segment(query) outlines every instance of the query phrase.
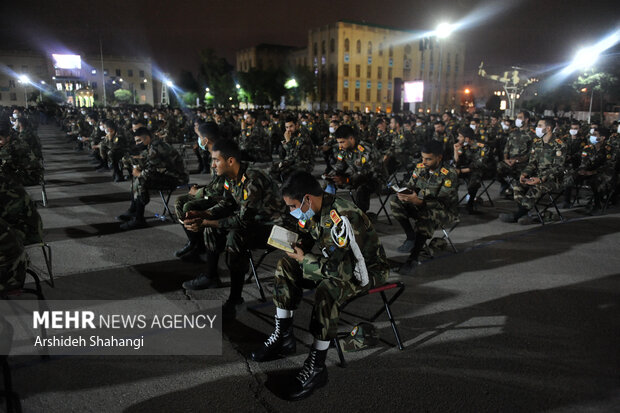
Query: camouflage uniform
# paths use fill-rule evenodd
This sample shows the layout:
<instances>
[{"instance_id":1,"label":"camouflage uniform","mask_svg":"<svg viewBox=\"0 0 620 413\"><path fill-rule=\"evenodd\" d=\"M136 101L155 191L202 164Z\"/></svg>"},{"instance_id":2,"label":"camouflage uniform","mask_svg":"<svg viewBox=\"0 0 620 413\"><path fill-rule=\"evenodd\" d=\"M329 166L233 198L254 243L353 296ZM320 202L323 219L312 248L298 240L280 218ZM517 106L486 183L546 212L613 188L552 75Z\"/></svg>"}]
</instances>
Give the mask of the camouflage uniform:
<instances>
[{"instance_id":1,"label":"camouflage uniform","mask_svg":"<svg viewBox=\"0 0 620 413\"><path fill-rule=\"evenodd\" d=\"M271 170L272 176L283 179L295 170L302 170L308 172L312 172L314 165L314 149L313 144L309 137L300 131L298 131L291 137L290 142L282 141L281 145L280 154L281 162L274 164Z\"/></svg>"},{"instance_id":2,"label":"camouflage uniform","mask_svg":"<svg viewBox=\"0 0 620 413\"><path fill-rule=\"evenodd\" d=\"M347 182L344 186L354 191L354 197L356 205L365 213L369 207L371 194L379 189L385 176L385 172L382 160L379 153L369 143L361 142L348 150L341 150L337 153L336 160L335 171L336 175L347 176Z\"/></svg>"},{"instance_id":3,"label":"camouflage uniform","mask_svg":"<svg viewBox=\"0 0 620 413\"><path fill-rule=\"evenodd\" d=\"M28 186L40 184L43 176L43 167L41 158L37 156L31 146L21 139L11 138L7 144L0 148L0 169L3 175L25 186Z\"/></svg>"},{"instance_id":4,"label":"camouflage uniform","mask_svg":"<svg viewBox=\"0 0 620 413\"><path fill-rule=\"evenodd\" d=\"M433 172L422 164L418 164L406 186L418 194L419 198L424 200L423 205L417 206L410 203L405 203L394 197L390 202L392 212L396 220L400 222L403 227L409 226L409 218L413 218L415 222L415 232L423 235L427 238L431 238L435 230L441 226L452 222L458 219L458 176L455 169L443 161Z\"/></svg>"},{"instance_id":5,"label":"camouflage uniform","mask_svg":"<svg viewBox=\"0 0 620 413\"><path fill-rule=\"evenodd\" d=\"M583 181L590 185L595 197L595 201L600 202L600 197L604 194L610 192L614 186L615 176L615 170L618 154L610 144L604 143L598 148L594 145L585 145L581 153L581 163L578 169L586 171L596 171L595 175L583 177Z\"/></svg>"},{"instance_id":6,"label":"camouflage uniform","mask_svg":"<svg viewBox=\"0 0 620 413\"><path fill-rule=\"evenodd\" d=\"M468 192L475 195L475 192L480 188L482 180L487 177L492 169L493 162L491 148L482 142L478 142L476 144L464 146L458 150L459 158L456 167L459 169L469 168L472 172L461 174L459 176L468 180Z\"/></svg>"},{"instance_id":7,"label":"camouflage uniform","mask_svg":"<svg viewBox=\"0 0 620 413\"><path fill-rule=\"evenodd\" d=\"M388 166L389 172L395 172L399 167L408 170L415 163L416 159L419 155L420 148L415 144L414 137L410 131L400 130L400 132L393 131L390 135L391 144L386 154L397 163L390 162Z\"/></svg>"},{"instance_id":8,"label":"camouflage uniform","mask_svg":"<svg viewBox=\"0 0 620 413\"><path fill-rule=\"evenodd\" d=\"M386 154L391 146L391 136L386 129L385 131L378 130L377 135L375 141L375 145L376 149L380 151L382 154Z\"/></svg>"},{"instance_id":9,"label":"camouflage uniform","mask_svg":"<svg viewBox=\"0 0 620 413\"><path fill-rule=\"evenodd\" d=\"M503 179L506 177L511 177L517 180L526 166L530 156L531 148L535 136L528 128L522 128L520 129L516 129L510 133L504 147L504 157L498 164L497 170L498 174L498 178ZM512 167L502 161L504 158L513 159L517 159L517 163Z\"/></svg>"},{"instance_id":10,"label":"camouflage uniform","mask_svg":"<svg viewBox=\"0 0 620 413\"><path fill-rule=\"evenodd\" d=\"M0 294L4 291L9 291L21 288L24 283L26 272L29 262L29 260L24 248L22 239L18 234L7 222L0 218Z\"/></svg>"},{"instance_id":11,"label":"camouflage uniform","mask_svg":"<svg viewBox=\"0 0 620 413\"><path fill-rule=\"evenodd\" d=\"M541 179L541 183L536 185L530 185L518 183L514 186L514 200L525 209L530 210L543 195L549 192L554 192L560 190L563 186L563 177L567 152L567 146L561 139L552 137L549 143L544 143L543 139L539 138L535 138L533 142L528 165L524 169L522 173L529 177L536 177Z\"/></svg>"},{"instance_id":12,"label":"camouflage uniform","mask_svg":"<svg viewBox=\"0 0 620 413\"><path fill-rule=\"evenodd\" d=\"M175 202L175 209L176 215L179 220L183 220L187 212L192 211L201 211L206 210L214 206L224 198L224 184L225 178L221 176L217 176L212 169L212 174L214 177L210 183L198 189L197 193L193 195L188 194L179 196Z\"/></svg>"},{"instance_id":13,"label":"camouflage uniform","mask_svg":"<svg viewBox=\"0 0 620 413\"><path fill-rule=\"evenodd\" d=\"M24 245L28 245L42 242L42 223L41 218L37 211L36 206L21 184L11 180L6 176L0 173L0 218L7 222L15 231L18 234Z\"/></svg>"},{"instance_id":14,"label":"camouflage uniform","mask_svg":"<svg viewBox=\"0 0 620 413\"><path fill-rule=\"evenodd\" d=\"M320 340L330 340L336 337L339 315L339 307L349 299L365 291L384 284L389 275L389 268L385 252L377 234L369 218L351 202L325 193L323 198L321 211L311 220L298 223L300 232L310 235L315 242L315 249L321 250L322 254L306 253L301 264L289 257L282 258L277 265L275 275L273 300L276 307L289 310L295 310L301 301L303 289L310 283L316 288L314 305L309 330L314 337ZM342 216L347 217L351 224L356 241L365 260L369 281L364 287L353 273L356 262L349 242L341 238L337 244L332 240L331 231L334 226L342 225Z\"/></svg>"},{"instance_id":15,"label":"camouflage uniform","mask_svg":"<svg viewBox=\"0 0 620 413\"><path fill-rule=\"evenodd\" d=\"M177 151L170 145L155 137L148 146L146 153L146 158L139 159L140 163L141 175L132 179L132 191L133 199L139 199L145 206L150 200L149 193L149 189L170 189L188 182L189 176L186 171L183 160Z\"/></svg>"},{"instance_id":16,"label":"camouflage uniform","mask_svg":"<svg viewBox=\"0 0 620 413\"><path fill-rule=\"evenodd\" d=\"M243 129L238 139L239 149L245 152L248 161L255 162L272 162L271 149L271 144L270 139L264 128L257 125Z\"/></svg>"},{"instance_id":17,"label":"camouflage uniform","mask_svg":"<svg viewBox=\"0 0 620 413\"><path fill-rule=\"evenodd\" d=\"M43 159L42 148L41 143L39 138L34 131L28 129L24 129L19 135L18 139L28 144L38 159L41 160Z\"/></svg>"},{"instance_id":18,"label":"camouflage uniform","mask_svg":"<svg viewBox=\"0 0 620 413\"><path fill-rule=\"evenodd\" d=\"M445 159L453 159L453 146L455 142L453 135L449 135L445 130L443 133L439 133L435 132L433 135L432 139L442 143L443 147L444 153L443 155Z\"/></svg>"}]
</instances>

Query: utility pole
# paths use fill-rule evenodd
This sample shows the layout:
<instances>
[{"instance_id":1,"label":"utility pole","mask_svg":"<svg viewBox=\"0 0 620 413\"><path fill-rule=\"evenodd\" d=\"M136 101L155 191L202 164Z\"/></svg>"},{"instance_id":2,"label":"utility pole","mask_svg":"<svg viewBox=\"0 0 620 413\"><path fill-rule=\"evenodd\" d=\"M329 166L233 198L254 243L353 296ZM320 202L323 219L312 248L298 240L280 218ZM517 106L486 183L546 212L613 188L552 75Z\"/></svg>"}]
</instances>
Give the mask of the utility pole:
<instances>
[{"instance_id":1,"label":"utility pole","mask_svg":"<svg viewBox=\"0 0 620 413\"><path fill-rule=\"evenodd\" d=\"M99 35L100 54L101 66L102 87L103 89L103 104L105 108L107 105L106 89L105 82L104 63L103 59L102 46L101 35Z\"/></svg>"}]
</instances>

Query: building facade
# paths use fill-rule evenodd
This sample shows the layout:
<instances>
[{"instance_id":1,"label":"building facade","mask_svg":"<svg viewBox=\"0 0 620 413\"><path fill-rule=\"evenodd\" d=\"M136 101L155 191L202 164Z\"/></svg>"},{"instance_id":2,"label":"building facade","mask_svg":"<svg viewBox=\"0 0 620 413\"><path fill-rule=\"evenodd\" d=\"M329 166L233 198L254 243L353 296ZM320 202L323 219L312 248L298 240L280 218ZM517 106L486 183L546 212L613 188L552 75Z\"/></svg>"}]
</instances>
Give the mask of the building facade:
<instances>
[{"instance_id":1,"label":"building facade","mask_svg":"<svg viewBox=\"0 0 620 413\"><path fill-rule=\"evenodd\" d=\"M401 91L404 82L419 80L424 82L423 101L416 104L415 110L429 112L459 109L461 101L465 48L464 43L451 39L421 38L413 32L349 21L340 21L336 23L309 30L308 55L309 65L317 77L318 92L313 106L324 109L335 108L346 110L377 111L396 111L401 109L402 96ZM403 109L413 110L413 105L405 105Z\"/></svg>"},{"instance_id":2,"label":"building facade","mask_svg":"<svg viewBox=\"0 0 620 413\"><path fill-rule=\"evenodd\" d=\"M89 106L115 103L114 92L119 89L125 89L131 94L128 103L155 105L152 65L149 59L108 56L92 56L64 55L48 56L29 52L11 51L0 51L0 105L9 106L26 106L26 98L31 105L48 93L53 93L58 97L75 106ZM106 92L104 100L104 87Z\"/></svg>"},{"instance_id":3,"label":"building facade","mask_svg":"<svg viewBox=\"0 0 620 413\"><path fill-rule=\"evenodd\" d=\"M279 68L286 64L290 54L295 52L297 48L289 46L266 44L261 44L256 46L241 50L236 53L236 72L247 72L251 69L266 70Z\"/></svg>"}]
</instances>

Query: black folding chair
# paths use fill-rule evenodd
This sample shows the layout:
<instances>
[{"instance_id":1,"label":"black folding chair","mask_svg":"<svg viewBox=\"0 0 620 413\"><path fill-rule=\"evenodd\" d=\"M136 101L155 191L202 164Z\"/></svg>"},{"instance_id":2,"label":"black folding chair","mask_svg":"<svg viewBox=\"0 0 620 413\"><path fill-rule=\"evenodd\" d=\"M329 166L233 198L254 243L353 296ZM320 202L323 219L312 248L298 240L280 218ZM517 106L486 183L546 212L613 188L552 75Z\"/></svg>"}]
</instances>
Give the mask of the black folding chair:
<instances>
[{"instance_id":1,"label":"black folding chair","mask_svg":"<svg viewBox=\"0 0 620 413\"><path fill-rule=\"evenodd\" d=\"M24 246L28 249L36 248L40 247L42 251L45 262L47 269L48 280L45 281L53 288L55 287L53 272L52 250L50 245L44 241L41 242Z\"/></svg>"},{"instance_id":2,"label":"black folding chair","mask_svg":"<svg viewBox=\"0 0 620 413\"><path fill-rule=\"evenodd\" d=\"M247 253L249 257L250 267L250 274L246 280L246 284L250 282L253 277L257 287L260 294L260 302L266 302L266 297L260 280L258 276L257 272L260 266L263 262L266 257L270 254L276 250L276 248L269 246L262 253L259 259L255 264L252 254L252 250L248 249Z\"/></svg>"},{"instance_id":3,"label":"black folding chair","mask_svg":"<svg viewBox=\"0 0 620 413\"><path fill-rule=\"evenodd\" d=\"M19 395L13 389L11 372L9 363L8 362L8 354L12 346L14 331L12 325L0 316L0 339L1 341L0 348L6 349L7 354L0 355L0 362L4 384L3 388L0 392L0 397L4 398L6 402L6 411L9 413L21 413L22 411L20 399Z\"/></svg>"},{"instance_id":4,"label":"black folding chair","mask_svg":"<svg viewBox=\"0 0 620 413\"><path fill-rule=\"evenodd\" d=\"M537 202L534 207L537 217L542 225L546 225L545 224L544 214L552 207L554 208L559 217L562 223L564 219L557 205L557 200L562 196L564 191L563 190L555 192L548 192L543 195Z\"/></svg>"}]
</instances>

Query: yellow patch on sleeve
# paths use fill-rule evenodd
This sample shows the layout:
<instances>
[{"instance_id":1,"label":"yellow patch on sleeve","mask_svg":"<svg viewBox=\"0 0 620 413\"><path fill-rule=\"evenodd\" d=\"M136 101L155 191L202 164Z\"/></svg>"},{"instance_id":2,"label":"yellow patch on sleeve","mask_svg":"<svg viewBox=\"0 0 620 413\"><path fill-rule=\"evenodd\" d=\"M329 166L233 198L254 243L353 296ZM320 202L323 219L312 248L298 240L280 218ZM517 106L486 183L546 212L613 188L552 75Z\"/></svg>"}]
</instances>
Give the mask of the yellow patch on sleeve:
<instances>
[{"instance_id":1,"label":"yellow patch on sleeve","mask_svg":"<svg viewBox=\"0 0 620 413\"><path fill-rule=\"evenodd\" d=\"M246 189L244 189L243 192L243 199L246 200L247 200L248 196L248 193Z\"/></svg>"},{"instance_id":2,"label":"yellow patch on sleeve","mask_svg":"<svg viewBox=\"0 0 620 413\"><path fill-rule=\"evenodd\" d=\"M241 182L244 183L246 179L245 173L242 177Z\"/></svg>"},{"instance_id":3,"label":"yellow patch on sleeve","mask_svg":"<svg viewBox=\"0 0 620 413\"><path fill-rule=\"evenodd\" d=\"M365 150L363 146L362 145L358 145L357 149L361 152L364 152Z\"/></svg>"},{"instance_id":4,"label":"yellow patch on sleeve","mask_svg":"<svg viewBox=\"0 0 620 413\"><path fill-rule=\"evenodd\" d=\"M367 161L365 157L363 156L362 155L361 162L363 164L365 164Z\"/></svg>"},{"instance_id":5,"label":"yellow patch on sleeve","mask_svg":"<svg viewBox=\"0 0 620 413\"><path fill-rule=\"evenodd\" d=\"M478 145L477 143L478 147L482 147L486 146L482 143L478 143Z\"/></svg>"},{"instance_id":6,"label":"yellow patch on sleeve","mask_svg":"<svg viewBox=\"0 0 620 413\"><path fill-rule=\"evenodd\" d=\"M446 175L448 175L449 171L445 168L443 168L439 171L443 174Z\"/></svg>"},{"instance_id":7,"label":"yellow patch on sleeve","mask_svg":"<svg viewBox=\"0 0 620 413\"><path fill-rule=\"evenodd\" d=\"M337 225L341 222L341 219L335 209L332 209L330 212L330 217L334 224Z\"/></svg>"},{"instance_id":8,"label":"yellow patch on sleeve","mask_svg":"<svg viewBox=\"0 0 620 413\"><path fill-rule=\"evenodd\" d=\"M560 139L556 139L556 142L559 144L563 144L563 141Z\"/></svg>"},{"instance_id":9,"label":"yellow patch on sleeve","mask_svg":"<svg viewBox=\"0 0 620 413\"><path fill-rule=\"evenodd\" d=\"M117 136L114 140L115 144L116 143L120 140L119 139Z\"/></svg>"},{"instance_id":10,"label":"yellow patch on sleeve","mask_svg":"<svg viewBox=\"0 0 620 413\"><path fill-rule=\"evenodd\" d=\"M418 163L416 166L416 167L421 169L425 168L424 164L422 163Z\"/></svg>"},{"instance_id":11,"label":"yellow patch on sleeve","mask_svg":"<svg viewBox=\"0 0 620 413\"><path fill-rule=\"evenodd\" d=\"M453 185L452 184L451 180L448 179L444 181L444 185L449 188Z\"/></svg>"}]
</instances>

